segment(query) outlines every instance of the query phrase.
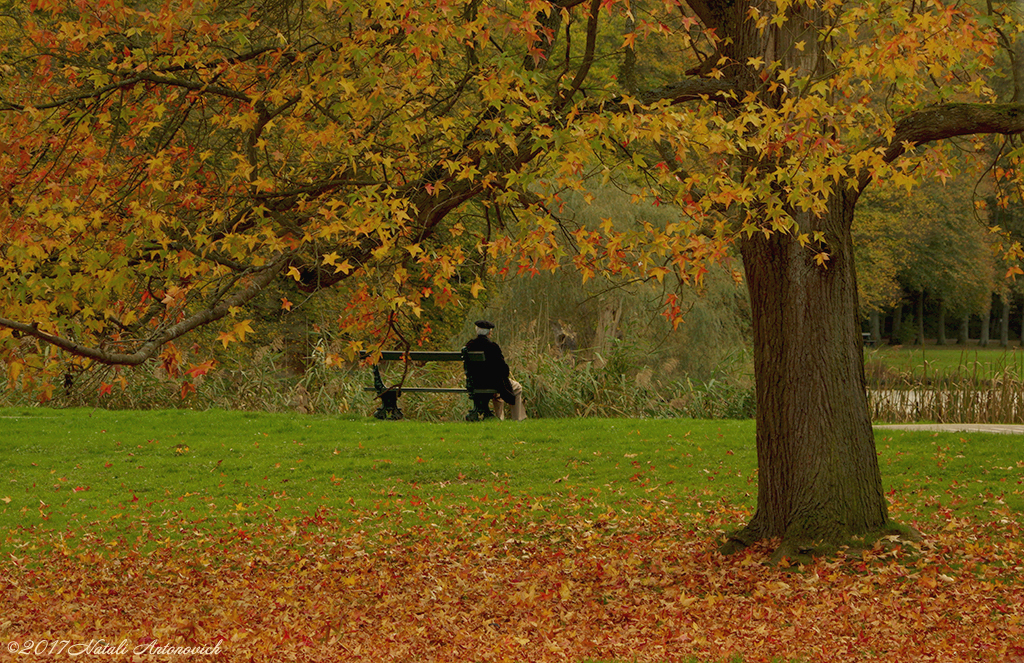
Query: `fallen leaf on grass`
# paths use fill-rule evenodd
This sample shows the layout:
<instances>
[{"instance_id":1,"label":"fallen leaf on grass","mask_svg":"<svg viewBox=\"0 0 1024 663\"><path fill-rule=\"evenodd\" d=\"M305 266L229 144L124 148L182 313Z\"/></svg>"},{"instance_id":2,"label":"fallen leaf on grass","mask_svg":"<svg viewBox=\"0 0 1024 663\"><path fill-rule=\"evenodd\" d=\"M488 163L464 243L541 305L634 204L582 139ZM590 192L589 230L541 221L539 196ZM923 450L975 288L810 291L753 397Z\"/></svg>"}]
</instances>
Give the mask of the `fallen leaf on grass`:
<instances>
[{"instance_id":1,"label":"fallen leaf on grass","mask_svg":"<svg viewBox=\"0 0 1024 663\"><path fill-rule=\"evenodd\" d=\"M1022 531L1018 522L981 523L960 519L956 531L944 531L945 516L937 511L919 529L935 533L925 543L846 556L791 570L765 566L772 549L762 545L728 558L717 554L717 540L725 526L750 515L722 501L707 501L684 516L667 507L628 505L614 519L576 513L579 502L545 496L545 517L534 520L537 498L508 496L501 501L444 507L459 516L418 526L409 502L375 505L371 511L318 509L299 519L278 520L270 512L248 528L231 526L171 543L161 533L193 528L185 521L120 520L116 545L86 531L76 540L54 536L53 547L40 546L34 561L0 560L0 613L23 633L73 633L82 639L124 637L132 644L147 642L203 646L221 643L221 661L376 661L385 660L640 661L801 660L813 662L875 660L1008 661L1024 656L1024 601L1021 590ZM908 520L926 518L907 511Z\"/></svg>"}]
</instances>

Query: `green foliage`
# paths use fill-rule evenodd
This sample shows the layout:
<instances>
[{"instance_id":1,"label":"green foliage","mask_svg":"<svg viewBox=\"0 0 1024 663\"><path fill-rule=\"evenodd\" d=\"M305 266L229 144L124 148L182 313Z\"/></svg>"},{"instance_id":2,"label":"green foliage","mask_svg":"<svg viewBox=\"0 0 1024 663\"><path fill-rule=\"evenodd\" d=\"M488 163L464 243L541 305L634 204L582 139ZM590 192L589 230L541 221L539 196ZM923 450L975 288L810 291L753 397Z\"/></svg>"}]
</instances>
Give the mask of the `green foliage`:
<instances>
[{"instance_id":1,"label":"green foliage","mask_svg":"<svg viewBox=\"0 0 1024 663\"><path fill-rule=\"evenodd\" d=\"M996 245L1000 238L989 231L974 203L974 169L961 164L962 172L947 182L929 182L912 193L900 187L882 185L868 190L858 207L854 232L857 245L858 281L862 311L892 308L901 302L904 291L927 292L930 296L944 301L950 314L957 315L981 312L996 284Z\"/></svg>"}]
</instances>

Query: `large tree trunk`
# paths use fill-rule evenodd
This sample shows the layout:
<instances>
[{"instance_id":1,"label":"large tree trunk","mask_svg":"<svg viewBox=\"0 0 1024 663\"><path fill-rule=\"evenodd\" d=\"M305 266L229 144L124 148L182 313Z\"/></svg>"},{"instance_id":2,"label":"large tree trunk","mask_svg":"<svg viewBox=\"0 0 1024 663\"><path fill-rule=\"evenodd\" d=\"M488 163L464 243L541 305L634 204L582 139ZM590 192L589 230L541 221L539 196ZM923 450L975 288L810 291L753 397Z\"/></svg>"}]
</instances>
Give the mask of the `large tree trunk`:
<instances>
[{"instance_id":1,"label":"large tree trunk","mask_svg":"<svg viewBox=\"0 0 1024 663\"><path fill-rule=\"evenodd\" d=\"M753 311L754 353L757 402L757 448L759 468L758 509L747 527L734 535L726 550L764 538L782 537L781 555L813 546L820 541L835 543L853 535L884 530L888 520L866 394L861 333L857 321L857 292L851 242L852 202L834 201L830 219L818 220L826 232L830 259L823 268L792 234L778 232L767 238L757 233L743 240L741 249Z\"/></svg>"},{"instance_id":2,"label":"large tree trunk","mask_svg":"<svg viewBox=\"0 0 1024 663\"><path fill-rule=\"evenodd\" d=\"M887 529L888 519L867 402L850 230L857 196L873 179L873 166L857 172L856 187L838 186L827 211L819 216L789 210L797 228L774 227L772 233L741 233L740 245L752 302L757 403L758 508L750 523L731 540L740 546L763 538L782 537L781 553ZM739 90L777 90L758 97L763 104L782 105L788 92L786 85L766 85L770 69L751 64L763 61L798 78L826 80L835 61L826 51L831 43L819 37L835 21L830 9L813 4L791 3L783 9L768 0L741 3L718 0L685 0L707 29L717 32L722 64ZM899 159L910 146L973 133L1019 133L1024 130L1024 110L1015 105L940 104L900 117L893 134L879 137L874 147L887 164ZM769 153L750 151L734 164L752 178L774 170ZM822 230L830 259L821 266L797 238L814 236ZM784 12L786 21L759 26L757 19Z\"/></svg>"}]
</instances>

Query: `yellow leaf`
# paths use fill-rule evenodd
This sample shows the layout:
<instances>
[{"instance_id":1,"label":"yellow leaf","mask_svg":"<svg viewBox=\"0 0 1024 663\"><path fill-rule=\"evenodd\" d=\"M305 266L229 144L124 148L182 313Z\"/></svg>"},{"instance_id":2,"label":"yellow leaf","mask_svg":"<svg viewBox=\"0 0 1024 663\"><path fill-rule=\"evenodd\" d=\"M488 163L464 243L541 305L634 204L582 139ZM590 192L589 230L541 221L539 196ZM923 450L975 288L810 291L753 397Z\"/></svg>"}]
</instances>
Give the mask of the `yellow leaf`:
<instances>
[{"instance_id":1,"label":"yellow leaf","mask_svg":"<svg viewBox=\"0 0 1024 663\"><path fill-rule=\"evenodd\" d=\"M239 342L245 342L245 337L247 333L254 332L250 325L251 320L243 320L233 325L232 335L236 337Z\"/></svg>"},{"instance_id":2,"label":"yellow leaf","mask_svg":"<svg viewBox=\"0 0 1024 663\"><path fill-rule=\"evenodd\" d=\"M297 282L301 282L301 274L298 269L294 266L290 266L288 270L287 275L291 277Z\"/></svg>"},{"instance_id":3,"label":"yellow leaf","mask_svg":"<svg viewBox=\"0 0 1024 663\"><path fill-rule=\"evenodd\" d=\"M665 276L670 273L669 269L662 267L656 267L649 270L649 275L655 277L659 283L663 282Z\"/></svg>"},{"instance_id":4,"label":"yellow leaf","mask_svg":"<svg viewBox=\"0 0 1024 663\"><path fill-rule=\"evenodd\" d=\"M486 289L484 285L481 282L479 278L477 278L476 282L472 285L470 290L472 298L477 298L480 292L481 291Z\"/></svg>"},{"instance_id":5,"label":"yellow leaf","mask_svg":"<svg viewBox=\"0 0 1024 663\"><path fill-rule=\"evenodd\" d=\"M23 366L21 362L17 361L12 361L8 366L8 373L9 381L12 385L16 382L22 370Z\"/></svg>"}]
</instances>

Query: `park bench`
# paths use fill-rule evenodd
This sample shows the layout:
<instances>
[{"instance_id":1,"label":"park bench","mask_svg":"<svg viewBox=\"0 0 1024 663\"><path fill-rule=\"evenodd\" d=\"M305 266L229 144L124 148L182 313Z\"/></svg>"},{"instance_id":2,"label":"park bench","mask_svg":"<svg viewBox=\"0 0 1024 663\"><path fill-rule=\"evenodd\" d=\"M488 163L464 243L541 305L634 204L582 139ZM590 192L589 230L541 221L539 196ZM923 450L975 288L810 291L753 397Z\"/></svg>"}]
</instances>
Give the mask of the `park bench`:
<instances>
[{"instance_id":1,"label":"park bench","mask_svg":"<svg viewBox=\"0 0 1024 663\"><path fill-rule=\"evenodd\" d=\"M498 390L493 389L474 389L470 374L465 372L465 388L441 387L407 387L403 385L386 386L381 376L378 363L372 366L373 386L363 390L375 392L382 403L373 416L382 420L397 420L404 417L398 406L398 398L405 393L467 393L473 406L465 417L467 421L478 421L493 417L489 404ZM485 361L485 356L483 351L463 351L380 351L380 361L443 362L450 362ZM373 354L368 352L361 352L360 357L365 360Z\"/></svg>"}]
</instances>

